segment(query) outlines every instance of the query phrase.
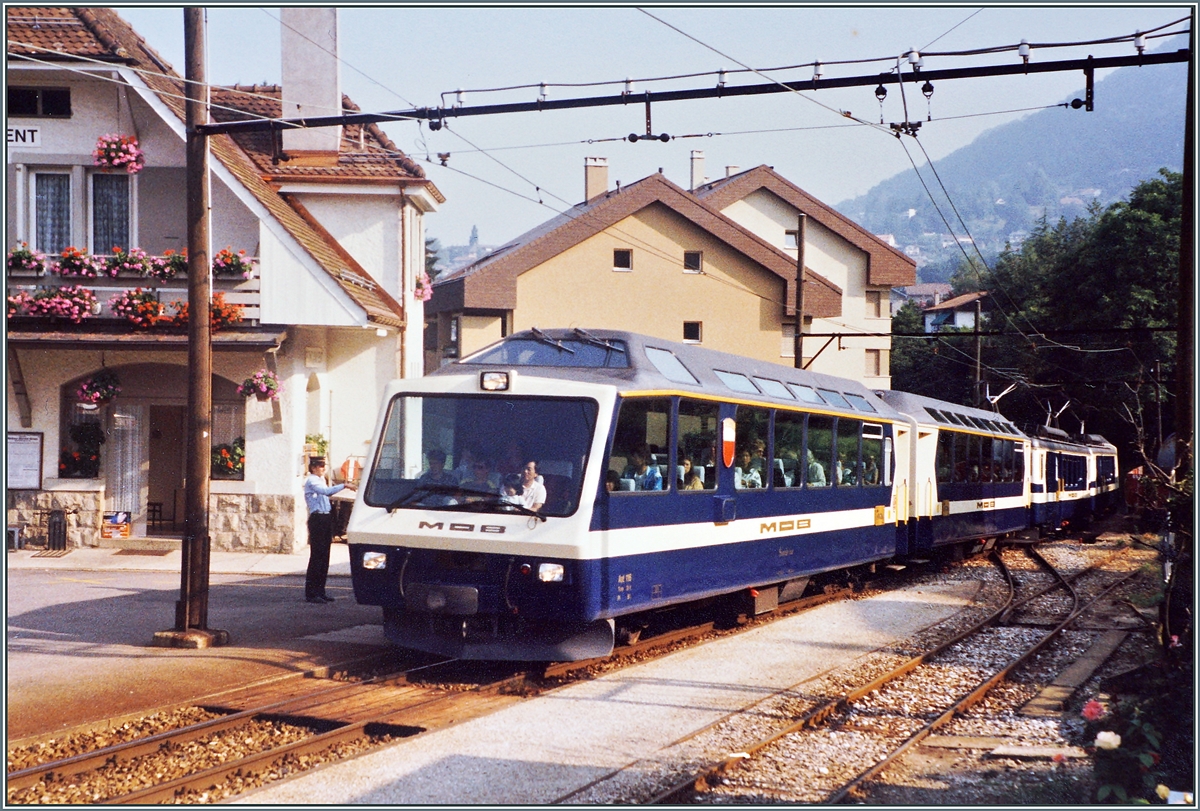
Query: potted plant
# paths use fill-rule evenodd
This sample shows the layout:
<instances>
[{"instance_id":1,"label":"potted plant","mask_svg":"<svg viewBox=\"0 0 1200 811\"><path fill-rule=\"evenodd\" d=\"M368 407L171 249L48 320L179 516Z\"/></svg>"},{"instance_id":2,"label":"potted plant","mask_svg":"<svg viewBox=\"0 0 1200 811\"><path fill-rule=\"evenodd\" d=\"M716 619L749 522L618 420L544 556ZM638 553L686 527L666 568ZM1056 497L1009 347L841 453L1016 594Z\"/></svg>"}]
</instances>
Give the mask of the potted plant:
<instances>
[{"instance_id":1,"label":"potted plant","mask_svg":"<svg viewBox=\"0 0 1200 811\"><path fill-rule=\"evenodd\" d=\"M98 478L100 474L100 446L106 441L103 429L98 421L87 421L73 425L69 430L68 434L75 448L64 447L60 455L59 470L60 476L64 478Z\"/></svg>"},{"instance_id":2,"label":"potted plant","mask_svg":"<svg viewBox=\"0 0 1200 811\"><path fill-rule=\"evenodd\" d=\"M131 248L127 250L119 246L113 246L111 255L105 262L107 274L112 278L116 278L122 275L130 276L145 277L151 276L152 259L140 248Z\"/></svg>"},{"instance_id":3,"label":"potted plant","mask_svg":"<svg viewBox=\"0 0 1200 811\"><path fill-rule=\"evenodd\" d=\"M310 434L305 436L305 444L304 449L306 454L310 457L328 457L328 441L323 434Z\"/></svg>"},{"instance_id":4,"label":"potted plant","mask_svg":"<svg viewBox=\"0 0 1200 811\"><path fill-rule=\"evenodd\" d=\"M124 318L136 327L147 329L165 317L164 307L158 300L154 292L140 288L132 290L127 290L111 298L109 302L111 310L116 317Z\"/></svg>"},{"instance_id":5,"label":"potted plant","mask_svg":"<svg viewBox=\"0 0 1200 811\"><path fill-rule=\"evenodd\" d=\"M100 137L93 152L94 165L109 168L123 169L130 174L135 174L143 168L145 163L144 155L139 146L138 139L133 136L114 134L105 134Z\"/></svg>"},{"instance_id":6,"label":"potted plant","mask_svg":"<svg viewBox=\"0 0 1200 811\"><path fill-rule=\"evenodd\" d=\"M223 291L213 294L210 306L210 324L213 331L241 322L243 316L243 305L232 304L226 303ZM171 307L175 310L175 314L171 320L175 325L184 326L189 322L189 306L187 301L171 301Z\"/></svg>"},{"instance_id":7,"label":"potted plant","mask_svg":"<svg viewBox=\"0 0 1200 811\"><path fill-rule=\"evenodd\" d=\"M85 252L73 246L69 246L63 250L60 256L56 261L53 270L62 276L89 278L97 278L105 268L103 260L98 257L90 256Z\"/></svg>"},{"instance_id":8,"label":"potted plant","mask_svg":"<svg viewBox=\"0 0 1200 811\"><path fill-rule=\"evenodd\" d=\"M218 252L213 261L213 272L215 276L248 279L253 277L255 262L247 259L245 250L239 250L236 254L228 247Z\"/></svg>"},{"instance_id":9,"label":"potted plant","mask_svg":"<svg viewBox=\"0 0 1200 811\"><path fill-rule=\"evenodd\" d=\"M220 444L213 447L211 457L211 476L215 478L242 478L244 474L245 456L245 442L244 437L238 437L231 443Z\"/></svg>"},{"instance_id":10,"label":"potted plant","mask_svg":"<svg viewBox=\"0 0 1200 811\"><path fill-rule=\"evenodd\" d=\"M45 275L47 268L46 256L39 252L29 249L27 243L22 242L7 254L7 270L9 274L37 275L38 276Z\"/></svg>"},{"instance_id":11,"label":"potted plant","mask_svg":"<svg viewBox=\"0 0 1200 811\"><path fill-rule=\"evenodd\" d=\"M105 368L83 381L76 392L76 398L79 402L96 406L101 405L113 399L121 390L118 375L112 370Z\"/></svg>"},{"instance_id":12,"label":"potted plant","mask_svg":"<svg viewBox=\"0 0 1200 811\"><path fill-rule=\"evenodd\" d=\"M152 265L148 270L147 276L163 280L168 280L180 276L186 276L188 263L186 248L179 252L168 249L162 257L151 257Z\"/></svg>"},{"instance_id":13,"label":"potted plant","mask_svg":"<svg viewBox=\"0 0 1200 811\"><path fill-rule=\"evenodd\" d=\"M414 293L416 299L423 302L428 302L431 298L433 293L432 288L432 281L427 273L423 272L417 278Z\"/></svg>"},{"instance_id":14,"label":"potted plant","mask_svg":"<svg viewBox=\"0 0 1200 811\"><path fill-rule=\"evenodd\" d=\"M15 293L7 296L7 314L9 318L26 313L31 298L27 292L20 290Z\"/></svg>"},{"instance_id":15,"label":"potted plant","mask_svg":"<svg viewBox=\"0 0 1200 811\"><path fill-rule=\"evenodd\" d=\"M277 400L282 388L280 381L275 373L266 369L260 369L251 376L245 379L242 384L237 387L237 394L247 397L253 396L261 402L272 400Z\"/></svg>"},{"instance_id":16,"label":"potted plant","mask_svg":"<svg viewBox=\"0 0 1200 811\"><path fill-rule=\"evenodd\" d=\"M78 323L94 314L94 306L98 303L94 294L90 289L75 285L62 285L64 286L40 289L25 302L25 312L30 315L54 318L65 318L74 323Z\"/></svg>"}]
</instances>

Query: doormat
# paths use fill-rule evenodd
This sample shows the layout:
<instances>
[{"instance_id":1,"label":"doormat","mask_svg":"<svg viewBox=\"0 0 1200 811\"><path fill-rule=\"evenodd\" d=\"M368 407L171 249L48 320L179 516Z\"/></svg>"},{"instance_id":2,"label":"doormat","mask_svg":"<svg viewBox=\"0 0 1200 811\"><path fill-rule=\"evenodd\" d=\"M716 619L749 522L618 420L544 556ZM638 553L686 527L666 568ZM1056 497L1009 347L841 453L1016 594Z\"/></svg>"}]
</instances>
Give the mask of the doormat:
<instances>
[{"instance_id":1,"label":"doormat","mask_svg":"<svg viewBox=\"0 0 1200 811\"><path fill-rule=\"evenodd\" d=\"M33 557L38 558L60 558L65 556L73 550L67 549L65 550L45 550L37 552L31 556Z\"/></svg>"},{"instance_id":2,"label":"doormat","mask_svg":"<svg viewBox=\"0 0 1200 811\"><path fill-rule=\"evenodd\" d=\"M113 554L118 555L157 556L165 556L171 553L172 550L142 549L123 548Z\"/></svg>"}]
</instances>

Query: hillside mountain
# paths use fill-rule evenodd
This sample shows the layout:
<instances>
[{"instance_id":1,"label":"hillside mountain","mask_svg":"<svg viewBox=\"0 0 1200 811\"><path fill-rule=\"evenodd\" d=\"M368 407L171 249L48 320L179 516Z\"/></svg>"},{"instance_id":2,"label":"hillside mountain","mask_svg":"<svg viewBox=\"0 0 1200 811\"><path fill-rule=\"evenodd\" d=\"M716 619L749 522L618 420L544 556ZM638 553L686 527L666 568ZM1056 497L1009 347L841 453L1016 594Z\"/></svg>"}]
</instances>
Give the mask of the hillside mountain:
<instances>
[{"instance_id":1,"label":"hillside mountain","mask_svg":"<svg viewBox=\"0 0 1200 811\"><path fill-rule=\"evenodd\" d=\"M1186 64L1123 68L1096 82L1094 112L1053 107L987 131L973 142L934 163L976 245L989 260L1009 243L1015 246L1043 216L1051 222L1083 216L1093 201L1105 206L1124 198L1135 184L1155 176L1163 166L1178 172L1182 165L1186 88ZM897 245L918 259L921 281L944 281L946 260L961 255L916 175L910 170L880 183L864 195L838 204L837 209L876 234L894 234ZM958 237L966 237L931 172L923 165L921 170ZM1186 38L1170 39L1161 50L1187 48ZM1069 98L1083 97L1082 89Z\"/></svg>"}]
</instances>

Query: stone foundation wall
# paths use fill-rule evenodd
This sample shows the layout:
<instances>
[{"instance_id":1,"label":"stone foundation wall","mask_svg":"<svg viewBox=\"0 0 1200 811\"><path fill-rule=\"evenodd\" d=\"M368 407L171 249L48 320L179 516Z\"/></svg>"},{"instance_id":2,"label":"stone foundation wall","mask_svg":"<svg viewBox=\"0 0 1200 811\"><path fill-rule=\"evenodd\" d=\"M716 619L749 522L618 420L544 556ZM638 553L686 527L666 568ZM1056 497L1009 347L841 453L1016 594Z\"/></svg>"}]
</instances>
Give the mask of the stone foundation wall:
<instances>
[{"instance_id":1,"label":"stone foundation wall","mask_svg":"<svg viewBox=\"0 0 1200 811\"><path fill-rule=\"evenodd\" d=\"M293 495L215 494L210 497L209 531L212 550L218 551L269 552L291 554L295 549L297 534L294 522L296 499Z\"/></svg>"},{"instance_id":2,"label":"stone foundation wall","mask_svg":"<svg viewBox=\"0 0 1200 811\"><path fill-rule=\"evenodd\" d=\"M44 546L48 541L48 512L59 508L66 513L66 540L68 548L81 547L97 547L100 542L100 528L102 519L104 495L102 491L6 491L7 521L8 526L20 526L23 542Z\"/></svg>"}]
</instances>

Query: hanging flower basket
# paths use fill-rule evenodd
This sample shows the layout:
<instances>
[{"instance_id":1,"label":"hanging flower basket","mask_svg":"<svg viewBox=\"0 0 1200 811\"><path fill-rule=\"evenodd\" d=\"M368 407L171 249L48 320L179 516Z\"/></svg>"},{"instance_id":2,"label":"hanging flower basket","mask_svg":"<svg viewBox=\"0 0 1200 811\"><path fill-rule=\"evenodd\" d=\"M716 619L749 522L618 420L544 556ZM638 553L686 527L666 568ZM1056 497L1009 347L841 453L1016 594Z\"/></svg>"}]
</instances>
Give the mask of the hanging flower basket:
<instances>
[{"instance_id":1,"label":"hanging flower basket","mask_svg":"<svg viewBox=\"0 0 1200 811\"><path fill-rule=\"evenodd\" d=\"M75 393L78 401L85 404L100 405L114 399L121 390L119 378L115 372L109 369L102 369L91 377L83 381Z\"/></svg>"},{"instance_id":2,"label":"hanging flower basket","mask_svg":"<svg viewBox=\"0 0 1200 811\"><path fill-rule=\"evenodd\" d=\"M220 277L248 279L252 278L254 274L255 263L252 259L247 259L245 250L239 250L236 254L228 247L219 251L214 258L212 268L214 276Z\"/></svg>"},{"instance_id":3,"label":"hanging flower basket","mask_svg":"<svg viewBox=\"0 0 1200 811\"><path fill-rule=\"evenodd\" d=\"M41 276L47 272L47 260L44 254L29 249L27 243L22 242L7 254L7 273L29 274Z\"/></svg>"},{"instance_id":4,"label":"hanging flower basket","mask_svg":"<svg viewBox=\"0 0 1200 811\"><path fill-rule=\"evenodd\" d=\"M92 290L76 285L65 285L60 287L46 288L40 289L24 301L24 310L27 315L67 319L76 324L93 315L93 307L97 300Z\"/></svg>"},{"instance_id":5,"label":"hanging flower basket","mask_svg":"<svg viewBox=\"0 0 1200 811\"><path fill-rule=\"evenodd\" d=\"M56 272L62 276L86 278L96 278L106 271L105 263L101 258L92 256L73 246L64 249L52 268Z\"/></svg>"},{"instance_id":6,"label":"hanging flower basket","mask_svg":"<svg viewBox=\"0 0 1200 811\"><path fill-rule=\"evenodd\" d=\"M428 302L431 298L433 294L432 287L432 281L427 273L423 272L416 280L414 295L416 299L422 302Z\"/></svg>"},{"instance_id":7,"label":"hanging flower basket","mask_svg":"<svg viewBox=\"0 0 1200 811\"><path fill-rule=\"evenodd\" d=\"M113 314L120 318L124 318L132 324L139 328L146 329L165 319L165 308L158 300L154 292L140 288L132 290L127 290L111 298L109 302Z\"/></svg>"},{"instance_id":8,"label":"hanging flower basket","mask_svg":"<svg viewBox=\"0 0 1200 811\"><path fill-rule=\"evenodd\" d=\"M138 139L133 136L114 134L107 134L100 137L93 152L94 165L108 168L123 169L130 174L136 174L144 167L145 161L143 152L139 148Z\"/></svg>"},{"instance_id":9,"label":"hanging flower basket","mask_svg":"<svg viewBox=\"0 0 1200 811\"><path fill-rule=\"evenodd\" d=\"M276 374L268 369L260 369L238 386L237 393L241 396L249 397L254 396L261 402L272 400L277 400L282 391L282 386Z\"/></svg>"}]
</instances>

